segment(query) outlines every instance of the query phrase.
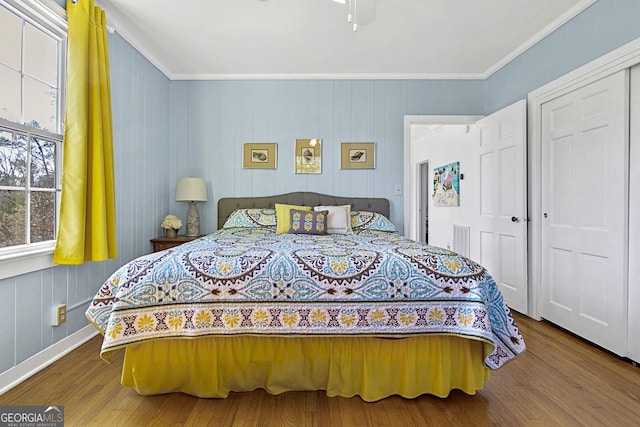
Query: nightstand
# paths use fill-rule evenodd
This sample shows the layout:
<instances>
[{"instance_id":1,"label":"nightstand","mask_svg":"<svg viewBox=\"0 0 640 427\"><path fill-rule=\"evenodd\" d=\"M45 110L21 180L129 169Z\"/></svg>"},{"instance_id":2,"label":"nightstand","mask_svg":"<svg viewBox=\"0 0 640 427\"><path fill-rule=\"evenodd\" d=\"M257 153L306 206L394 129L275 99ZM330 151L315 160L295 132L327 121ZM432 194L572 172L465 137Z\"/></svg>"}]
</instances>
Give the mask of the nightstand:
<instances>
[{"instance_id":1,"label":"nightstand","mask_svg":"<svg viewBox=\"0 0 640 427\"><path fill-rule=\"evenodd\" d=\"M179 236L172 238L161 236L150 240L153 245L153 251L156 252L175 247L190 241L191 241L199 238L203 236Z\"/></svg>"}]
</instances>

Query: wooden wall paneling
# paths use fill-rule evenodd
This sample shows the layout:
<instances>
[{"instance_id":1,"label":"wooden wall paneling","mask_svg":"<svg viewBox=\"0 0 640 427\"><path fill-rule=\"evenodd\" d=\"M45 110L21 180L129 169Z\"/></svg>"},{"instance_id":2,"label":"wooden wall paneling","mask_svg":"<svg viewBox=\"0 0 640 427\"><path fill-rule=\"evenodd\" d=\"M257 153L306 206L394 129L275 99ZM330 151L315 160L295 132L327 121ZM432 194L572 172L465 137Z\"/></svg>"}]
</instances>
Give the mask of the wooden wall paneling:
<instances>
[{"instance_id":1,"label":"wooden wall paneling","mask_svg":"<svg viewBox=\"0 0 640 427\"><path fill-rule=\"evenodd\" d=\"M75 275L75 289L68 291L69 295L66 303L67 307L67 315L69 324L68 328L70 332L74 332L82 328L87 325L85 313L90 301L96 293L104 281L104 263L99 263L88 263L73 267ZM47 312L45 313L49 318L51 313ZM43 304L43 308L48 306ZM71 293L75 290L75 294Z\"/></svg>"},{"instance_id":2,"label":"wooden wall paneling","mask_svg":"<svg viewBox=\"0 0 640 427\"><path fill-rule=\"evenodd\" d=\"M123 86L127 80L121 79L114 80L114 70L118 70L122 69L123 55L122 49L117 48L122 41L118 38L110 38L109 43L110 47L109 52L111 80L112 113L113 135L114 165L114 174L116 197L116 217L120 219L127 208L121 201L120 197L126 189L124 184L127 171L122 165L125 160L123 139L124 117L124 109L122 103L123 94L125 91ZM119 258L127 258L126 249L130 247L129 245L123 245L123 240L132 238L125 231L123 221L116 221L116 236L118 243L118 252Z\"/></svg>"},{"instance_id":3,"label":"wooden wall paneling","mask_svg":"<svg viewBox=\"0 0 640 427\"><path fill-rule=\"evenodd\" d=\"M132 74L134 86L132 93L134 96L133 104L135 108L131 115L135 118L133 125L132 139L128 143L132 145L133 150L132 159L135 163L132 168L133 178L131 185L133 192L130 202L134 208L130 219L133 223L134 227L132 231L133 240L132 245L134 257L141 253L144 236L144 215L139 214L146 208L145 204L143 191L147 164L144 148L146 127L144 121L144 97L146 93L142 78L143 68L143 58L135 56L133 63L133 72Z\"/></svg>"},{"instance_id":4,"label":"wooden wall paneling","mask_svg":"<svg viewBox=\"0 0 640 427\"><path fill-rule=\"evenodd\" d=\"M339 171L340 136L337 134L334 119L335 94L334 90L335 84L335 80L319 80L315 82L315 89L317 92L317 114L316 121L317 131L315 136L322 138L323 162L323 169L322 178L318 184L318 192L323 193L334 193L336 176Z\"/></svg>"},{"instance_id":5,"label":"wooden wall paneling","mask_svg":"<svg viewBox=\"0 0 640 427\"><path fill-rule=\"evenodd\" d=\"M52 268L52 281L51 296L52 307L65 302L67 299L67 287L70 267L66 266L58 266ZM52 340L54 344L68 335L67 330L67 324L62 325L51 328L52 334Z\"/></svg>"},{"instance_id":6,"label":"wooden wall paneling","mask_svg":"<svg viewBox=\"0 0 640 427\"><path fill-rule=\"evenodd\" d=\"M116 183L116 202L117 218L125 219L117 222L118 234L118 244L121 252L120 258L124 260L133 258L135 251L134 243L136 239L134 231L135 225L135 208L133 204L135 189L135 168L134 151L136 136L134 132L134 124L137 119L134 113L137 108L136 98L131 96L134 92L135 83L132 77L134 72L133 64L134 52L125 49L125 44L122 39L116 38L121 46L120 50L110 47L110 51L116 51L121 58L120 65L117 69L111 68L112 92L112 105L114 133L118 137L114 139L114 155L119 161L114 167L116 171L116 178L120 178ZM122 78L127 75L130 78Z\"/></svg>"},{"instance_id":7,"label":"wooden wall paneling","mask_svg":"<svg viewBox=\"0 0 640 427\"><path fill-rule=\"evenodd\" d=\"M402 110L402 82L378 82L377 86L381 87L385 103L381 113L379 126L384 126L384 140L377 146L376 170L381 170L394 178L384 180L377 177L376 182L377 187L382 189L381 194L387 194L390 201L390 217L398 229L402 231L403 223L397 220L403 216L403 196L394 196L394 185L400 185L404 195L403 180L403 149L399 148L403 146L403 119L395 121L398 116L403 117L407 112ZM396 175L390 175L396 171Z\"/></svg>"},{"instance_id":8,"label":"wooden wall paneling","mask_svg":"<svg viewBox=\"0 0 640 427\"><path fill-rule=\"evenodd\" d=\"M140 242L140 254L148 253L148 244L143 240L145 236L154 236L159 234L159 229L157 224L153 224L155 215L154 202L156 195L154 191L155 183L162 180L157 155L158 151L162 149L159 137L159 130L157 116L160 110L160 106L163 102L156 78L157 77L153 75L143 81L145 92L144 98L145 102L143 126L145 131L145 136L143 147L145 163L143 168L144 172L141 191L144 208L144 215L138 215L143 218L142 235ZM144 64L143 68L151 67L151 64ZM167 193L167 186L162 191Z\"/></svg>"},{"instance_id":9,"label":"wooden wall paneling","mask_svg":"<svg viewBox=\"0 0 640 427\"><path fill-rule=\"evenodd\" d=\"M221 177L220 181L215 183L216 188L223 188L226 194L234 195L240 189L242 172L238 167L238 162L241 157L240 149L237 145L236 139L238 138L236 120L237 122L239 112L237 108L235 93L234 89L231 83L227 84L222 84L222 82L202 82L202 85L212 85L220 87L220 100L221 104L220 109L221 122L220 124L221 136L220 140L215 142L221 147L221 156L216 163L222 165L223 162L226 173Z\"/></svg>"},{"instance_id":10,"label":"wooden wall paneling","mask_svg":"<svg viewBox=\"0 0 640 427\"><path fill-rule=\"evenodd\" d=\"M15 298L16 318L15 329L16 339L15 343L16 347L16 363L19 363L41 350L41 334L32 332L40 329L43 312L41 305L41 271L36 271L16 277L15 284L16 291Z\"/></svg>"},{"instance_id":11,"label":"wooden wall paneling","mask_svg":"<svg viewBox=\"0 0 640 427\"><path fill-rule=\"evenodd\" d=\"M16 278L12 277L0 281L0 301L7 302L3 310L0 310L0 324L3 325L0 335L0 348L4 349L0 353L0 371L4 371L15 365L16 343L16 337L15 333L16 327L16 313L17 307L15 303L16 299Z\"/></svg>"},{"instance_id":12,"label":"wooden wall paneling","mask_svg":"<svg viewBox=\"0 0 640 427\"><path fill-rule=\"evenodd\" d=\"M53 307L52 299L53 277L53 269L49 268L41 271L41 305L44 311L46 307ZM43 316L41 319L40 332L42 348L46 348L53 344L52 329L51 320ZM1 368L0 372L2 372Z\"/></svg>"},{"instance_id":13,"label":"wooden wall paneling","mask_svg":"<svg viewBox=\"0 0 640 427\"><path fill-rule=\"evenodd\" d=\"M333 108L329 110L330 114L329 120L332 120L332 137L337 143L341 142L346 137L345 133L344 124L347 120L344 116L344 101L341 95L343 90L342 85L342 81L332 81L332 86L326 90L331 90L331 104ZM336 195L343 195L338 193L342 193L341 189L347 181L338 166L333 171L332 176L331 187L336 189ZM335 154L337 160L338 154Z\"/></svg>"},{"instance_id":14,"label":"wooden wall paneling","mask_svg":"<svg viewBox=\"0 0 640 427\"><path fill-rule=\"evenodd\" d=\"M352 142L356 136L353 125L354 119L354 115L357 115L356 109L357 109L354 92L354 81L341 81L339 84L339 90L336 95L339 100L340 116L339 128L337 128L337 138L339 142ZM354 184L352 171L346 171L340 170L338 165L340 180L339 188L336 188L336 193L341 196L348 195L357 195L352 192L357 184Z\"/></svg>"},{"instance_id":15,"label":"wooden wall paneling","mask_svg":"<svg viewBox=\"0 0 640 427\"><path fill-rule=\"evenodd\" d=\"M375 107L374 103L373 90L374 82L370 80L363 81L354 81L352 85L352 103L353 107L351 117L351 139L344 142L359 142L372 141L374 136L373 129L373 122ZM375 193L375 181L372 179L371 172L366 170L345 170L344 173L350 176L351 190L349 194L360 197Z\"/></svg>"},{"instance_id":16,"label":"wooden wall paneling","mask_svg":"<svg viewBox=\"0 0 640 427\"><path fill-rule=\"evenodd\" d=\"M171 154L166 166L167 184L168 191L165 188L167 206L165 207L166 211L161 213L162 217L167 214L172 213L176 214L175 190L176 182L179 177L179 170L186 161L187 128L188 124L187 120L189 107L188 100L187 82L183 81L170 81L169 102L168 131L169 137L166 148Z\"/></svg>"}]
</instances>

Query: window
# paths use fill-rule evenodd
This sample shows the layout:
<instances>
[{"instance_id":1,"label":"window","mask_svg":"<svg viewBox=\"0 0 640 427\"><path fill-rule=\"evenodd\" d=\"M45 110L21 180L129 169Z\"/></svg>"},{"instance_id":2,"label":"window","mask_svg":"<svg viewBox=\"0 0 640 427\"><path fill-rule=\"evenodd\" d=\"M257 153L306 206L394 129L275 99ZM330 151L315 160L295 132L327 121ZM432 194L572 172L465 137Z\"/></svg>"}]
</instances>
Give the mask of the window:
<instances>
[{"instance_id":1,"label":"window","mask_svg":"<svg viewBox=\"0 0 640 427\"><path fill-rule=\"evenodd\" d=\"M63 131L63 107L66 54L66 20L64 11L52 1L18 0L0 0L0 75L0 260L33 253L44 248L50 253L53 248L57 225L56 221L59 202Z\"/></svg>"},{"instance_id":2,"label":"window","mask_svg":"<svg viewBox=\"0 0 640 427\"><path fill-rule=\"evenodd\" d=\"M17 125L4 125L4 120L0 125L0 248L3 248L55 240L57 195L60 189L58 174L59 152L62 139L60 135L41 132Z\"/></svg>"}]
</instances>

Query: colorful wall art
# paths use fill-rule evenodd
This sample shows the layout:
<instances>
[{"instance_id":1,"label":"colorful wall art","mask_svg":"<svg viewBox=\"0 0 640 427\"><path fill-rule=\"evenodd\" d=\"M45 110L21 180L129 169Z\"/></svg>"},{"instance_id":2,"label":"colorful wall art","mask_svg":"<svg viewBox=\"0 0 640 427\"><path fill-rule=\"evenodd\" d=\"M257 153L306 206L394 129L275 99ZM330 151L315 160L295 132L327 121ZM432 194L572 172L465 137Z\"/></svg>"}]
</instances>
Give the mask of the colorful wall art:
<instances>
[{"instance_id":1,"label":"colorful wall art","mask_svg":"<svg viewBox=\"0 0 640 427\"><path fill-rule=\"evenodd\" d=\"M460 206L460 199L459 195L460 191L459 183L460 171L460 162L455 162L440 167L434 168L433 187L433 193L432 197L434 202L434 207L445 207Z\"/></svg>"}]
</instances>

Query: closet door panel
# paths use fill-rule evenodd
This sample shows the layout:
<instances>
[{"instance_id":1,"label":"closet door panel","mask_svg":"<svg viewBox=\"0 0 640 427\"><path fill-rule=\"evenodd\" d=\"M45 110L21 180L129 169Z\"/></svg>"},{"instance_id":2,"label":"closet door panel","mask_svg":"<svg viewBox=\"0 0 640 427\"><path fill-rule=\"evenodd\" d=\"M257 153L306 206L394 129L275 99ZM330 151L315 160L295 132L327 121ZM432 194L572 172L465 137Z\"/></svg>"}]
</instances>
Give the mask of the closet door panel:
<instances>
[{"instance_id":1,"label":"closet door panel","mask_svg":"<svg viewBox=\"0 0 640 427\"><path fill-rule=\"evenodd\" d=\"M585 86L542 105L542 160L543 164L542 203L544 215L542 230L543 317L596 343L618 354L626 355L627 335L627 307L628 177L628 72L625 70Z\"/></svg>"}]
</instances>

